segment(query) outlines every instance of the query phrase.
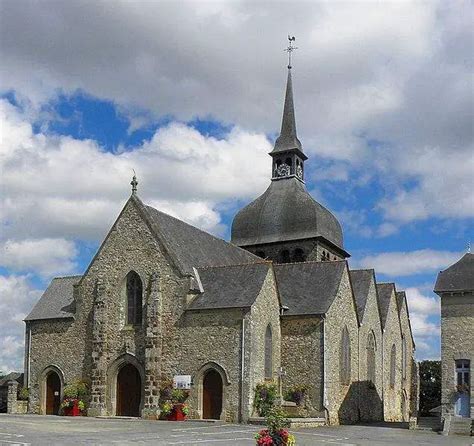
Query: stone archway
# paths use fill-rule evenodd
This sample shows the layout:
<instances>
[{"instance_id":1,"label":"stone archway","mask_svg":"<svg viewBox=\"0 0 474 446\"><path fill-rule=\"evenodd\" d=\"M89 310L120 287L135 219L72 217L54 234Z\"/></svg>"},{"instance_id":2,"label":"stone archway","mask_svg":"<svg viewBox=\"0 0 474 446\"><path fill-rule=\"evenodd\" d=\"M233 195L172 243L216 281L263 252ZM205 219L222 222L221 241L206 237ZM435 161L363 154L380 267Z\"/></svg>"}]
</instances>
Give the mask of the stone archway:
<instances>
[{"instance_id":1,"label":"stone archway","mask_svg":"<svg viewBox=\"0 0 474 446\"><path fill-rule=\"evenodd\" d=\"M117 375L116 406L116 416L132 416L136 417L140 416L141 388L142 386L140 374L136 367L133 364L129 363L122 367Z\"/></svg>"},{"instance_id":2,"label":"stone archway","mask_svg":"<svg viewBox=\"0 0 474 446\"><path fill-rule=\"evenodd\" d=\"M203 419L219 419L221 418L223 402L223 385L221 375L214 369L209 369L205 374L203 380L202 407L202 415Z\"/></svg>"},{"instance_id":3,"label":"stone archway","mask_svg":"<svg viewBox=\"0 0 474 446\"><path fill-rule=\"evenodd\" d=\"M53 415L59 415L61 400L62 402L64 384L63 373L58 367L52 365L45 368L41 375L40 404L42 414Z\"/></svg>"},{"instance_id":4,"label":"stone archway","mask_svg":"<svg viewBox=\"0 0 474 446\"><path fill-rule=\"evenodd\" d=\"M192 380L197 384L197 407L201 418L218 419L226 421L226 399L227 387L231 384L226 371L221 365L214 361L209 361L202 366Z\"/></svg>"},{"instance_id":5,"label":"stone archway","mask_svg":"<svg viewBox=\"0 0 474 446\"><path fill-rule=\"evenodd\" d=\"M129 353L126 353L115 360L109 367L107 373L107 413L111 415L122 416L140 416L143 408L144 394L144 369L135 356Z\"/></svg>"}]
</instances>

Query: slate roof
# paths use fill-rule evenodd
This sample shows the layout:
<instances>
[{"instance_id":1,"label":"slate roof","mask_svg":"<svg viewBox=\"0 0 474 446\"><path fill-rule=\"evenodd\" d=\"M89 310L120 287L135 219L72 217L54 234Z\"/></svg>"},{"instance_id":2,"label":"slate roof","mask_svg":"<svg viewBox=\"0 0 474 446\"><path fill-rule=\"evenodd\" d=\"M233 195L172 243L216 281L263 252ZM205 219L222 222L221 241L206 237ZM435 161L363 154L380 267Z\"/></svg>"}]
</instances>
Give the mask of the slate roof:
<instances>
[{"instance_id":1,"label":"slate roof","mask_svg":"<svg viewBox=\"0 0 474 446\"><path fill-rule=\"evenodd\" d=\"M11 372L8 374L0 379L0 387L7 386L9 381L16 381L21 385L23 385L24 374L20 372Z\"/></svg>"},{"instance_id":2,"label":"slate roof","mask_svg":"<svg viewBox=\"0 0 474 446\"><path fill-rule=\"evenodd\" d=\"M359 320L362 321L367 301L370 285L372 280L374 280L374 269L367 269L365 270L353 270L349 271L352 287L356 303L357 311L359 316Z\"/></svg>"},{"instance_id":3,"label":"slate roof","mask_svg":"<svg viewBox=\"0 0 474 446\"><path fill-rule=\"evenodd\" d=\"M182 272L192 274L193 272L193 267L198 268L210 266L222 266L260 262L260 258L232 244L211 235L180 220L149 206L145 206L137 197L132 197L148 218L152 229L176 261Z\"/></svg>"},{"instance_id":4,"label":"slate roof","mask_svg":"<svg viewBox=\"0 0 474 446\"><path fill-rule=\"evenodd\" d=\"M54 278L32 310L25 319L25 321L48 319L69 318L73 317L74 313L73 302L73 285L79 282L82 276L71 276L67 277L62 277Z\"/></svg>"},{"instance_id":5,"label":"slate roof","mask_svg":"<svg viewBox=\"0 0 474 446\"><path fill-rule=\"evenodd\" d=\"M384 330L386 323L390 304L391 294L395 291L395 287L394 283L376 283L378 300L381 318L382 326Z\"/></svg>"},{"instance_id":6,"label":"slate roof","mask_svg":"<svg viewBox=\"0 0 474 446\"><path fill-rule=\"evenodd\" d=\"M253 304L261 289L271 266L270 262L262 262L262 263L221 267L198 268L198 272L204 292L196 297L187 309L193 310L227 308L245 308L249 307Z\"/></svg>"},{"instance_id":7,"label":"slate roof","mask_svg":"<svg viewBox=\"0 0 474 446\"><path fill-rule=\"evenodd\" d=\"M346 261L333 261L329 262L309 262L274 265L274 269L279 292L280 296L281 304L290 308L282 314L285 316L317 314L325 314L329 309L335 297L339 287L346 264Z\"/></svg>"},{"instance_id":8,"label":"slate roof","mask_svg":"<svg viewBox=\"0 0 474 446\"><path fill-rule=\"evenodd\" d=\"M470 291L474 290L474 253L466 253L460 260L443 271L441 271L438 275L434 290L437 293L453 291Z\"/></svg>"},{"instance_id":9,"label":"slate roof","mask_svg":"<svg viewBox=\"0 0 474 446\"><path fill-rule=\"evenodd\" d=\"M285 178L278 180L272 181L267 190L259 197L236 214L232 224L232 234L231 239L233 243L239 246L247 246L285 241L322 237L332 243L336 249L342 250L344 254L348 254L343 251L343 241L342 228L334 215L311 197L303 183L295 178Z\"/></svg>"}]
</instances>

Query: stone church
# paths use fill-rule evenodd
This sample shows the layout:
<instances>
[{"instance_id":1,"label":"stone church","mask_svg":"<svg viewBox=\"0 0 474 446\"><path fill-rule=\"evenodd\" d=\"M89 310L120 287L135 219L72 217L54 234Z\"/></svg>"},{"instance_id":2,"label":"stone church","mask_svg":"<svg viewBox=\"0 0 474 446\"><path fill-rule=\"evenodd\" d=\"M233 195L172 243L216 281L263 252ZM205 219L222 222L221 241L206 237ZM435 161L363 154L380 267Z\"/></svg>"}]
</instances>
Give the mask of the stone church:
<instances>
[{"instance_id":1,"label":"stone church","mask_svg":"<svg viewBox=\"0 0 474 446\"><path fill-rule=\"evenodd\" d=\"M305 186L305 164L308 160L296 132L291 69L289 65L281 131L271 152L271 182L266 192L237 213L233 221L231 242L226 242L143 203L137 192L137 180L133 178L131 195L83 276L55 277L26 319L25 380L30 390L29 412L57 414L65 384L77 379L89 382L88 416L117 415L153 417L157 415L160 384L177 376L190 377L190 418L247 422L254 414L253 402L255 385L268 380L281 380L283 392L297 385L308 386L302 416L324 418L328 424L376 420L405 421L417 411L417 375L412 334L405 293L396 289L393 283L378 283L373 270L350 270L347 260L350 255L344 248L342 227L334 215L311 197Z\"/></svg>"}]
</instances>

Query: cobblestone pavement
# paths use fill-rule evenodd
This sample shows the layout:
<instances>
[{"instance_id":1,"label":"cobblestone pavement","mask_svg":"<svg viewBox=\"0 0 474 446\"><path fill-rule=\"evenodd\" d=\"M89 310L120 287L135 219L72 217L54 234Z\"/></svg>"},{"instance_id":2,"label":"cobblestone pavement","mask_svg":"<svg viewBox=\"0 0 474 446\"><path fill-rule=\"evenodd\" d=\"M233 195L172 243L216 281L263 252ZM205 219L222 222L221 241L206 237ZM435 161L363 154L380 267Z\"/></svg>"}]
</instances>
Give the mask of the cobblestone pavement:
<instances>
[{"instance_id":1,"label":"cobblestone pavement","mask_svg":"<svg viewBox=\"0 0 474 446\"><path fill-rule=\"evenodd\" d=\"M149 421L138 419L126 419L70 418L51 416L27 415L12 415L0 414L0 446L43 446L62 445L73 446L86 445L90 446L99 445L155 445L159 446L172 445L202 446L207 445L227 445L248 446L256 444L253 438L258 426L218 423ZM391 427L363 426L340 426L338 427L323 427L311 429L298 429L292 430L296 437L298 446L349 446L362 445L376 446L393 445L400 446L423 445L427 446L444 445L474 445L474 437L444 437L433 432L412 431Z\"/></svg>"}]
</instances>

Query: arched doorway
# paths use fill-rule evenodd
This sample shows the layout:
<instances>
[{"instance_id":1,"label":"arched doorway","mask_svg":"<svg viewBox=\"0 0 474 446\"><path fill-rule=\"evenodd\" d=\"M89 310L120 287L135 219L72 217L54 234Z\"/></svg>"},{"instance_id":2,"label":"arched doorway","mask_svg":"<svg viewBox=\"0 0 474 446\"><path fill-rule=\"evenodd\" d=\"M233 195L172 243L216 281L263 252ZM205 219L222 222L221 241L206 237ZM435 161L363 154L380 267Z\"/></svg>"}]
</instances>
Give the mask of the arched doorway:
<instances>
[{"instance_id":1,"label":"arched doorway","mask_svg":"<svg viewBox=\"0 0 474 446\"><path fill-rule=\"evenodd\" d=\"M141 388L141 378L139 372L135 366L131 364L125 364L120 370L117 376L116 408L116 416L133 416L137 417L140 416Z\"/></svg>"},{"instance_id":2,"label":"arched doorway","mask_svg":"<svg viewBox=\"0 0 474 446\"><path fill-rule=\"evenodd\" d=\"M203 381L203 419L220 419L222 411L222 405L223 383L220 375L215 369L210 369L205 375Z\"/></svg>"},{"instance_id":3,"label":"arched doorway","mask_svg":"<svg viewBox=\"0 0 474 446\"><path fill-rule=\"evenodd\" d=\"M59 415L61 392L61 381L59 375L54 371L50 371L46 378L46 404L45 411L47 415Z\"/></svg>"}]
</instances>

